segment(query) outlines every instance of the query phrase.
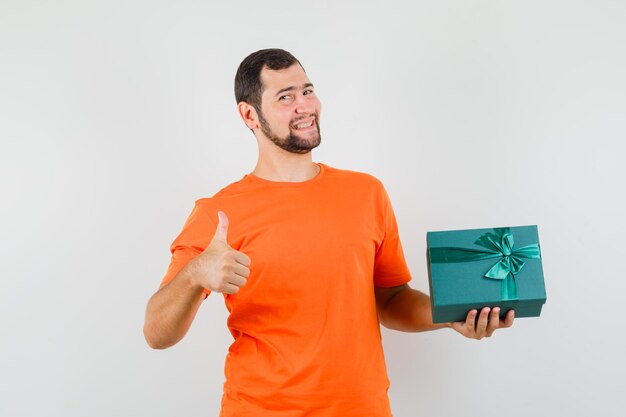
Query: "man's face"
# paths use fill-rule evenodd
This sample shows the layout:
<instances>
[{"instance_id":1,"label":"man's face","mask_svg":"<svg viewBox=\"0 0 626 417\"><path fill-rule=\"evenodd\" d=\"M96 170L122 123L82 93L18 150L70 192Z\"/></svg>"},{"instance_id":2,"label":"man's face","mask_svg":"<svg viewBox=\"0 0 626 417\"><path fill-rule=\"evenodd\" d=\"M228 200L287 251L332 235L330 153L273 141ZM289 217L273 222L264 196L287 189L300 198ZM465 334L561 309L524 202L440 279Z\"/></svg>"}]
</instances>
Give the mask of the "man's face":
<instances>
[{"instance_id":1,"label":"man's face","mask_svg":"<svg viewBox=\"0 0 626 417\"><path fill-rule=\"evenodd\" d=\"M313 86L300 65L296 63L287 69L279 70L271 70L265 67L261 73L261 81L264 87L261 103L261 110L258 115L262 133L275 144L288 152L304 154L309 152L320 144L321 140L319 125L319 116L321 109L321 104L314 92Z\"/></svg>"}]
</instances>

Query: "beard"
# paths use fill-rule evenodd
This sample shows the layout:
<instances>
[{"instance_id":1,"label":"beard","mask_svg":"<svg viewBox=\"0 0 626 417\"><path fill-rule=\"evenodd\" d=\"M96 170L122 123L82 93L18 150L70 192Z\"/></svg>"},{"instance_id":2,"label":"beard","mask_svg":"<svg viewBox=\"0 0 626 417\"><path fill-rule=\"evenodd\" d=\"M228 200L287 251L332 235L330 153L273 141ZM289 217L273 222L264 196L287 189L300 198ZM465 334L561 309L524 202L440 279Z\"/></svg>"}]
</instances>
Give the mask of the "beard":
<instances>
[{"instance_id":1,"label":"beard","mask_svg":"<svg viewBox=\"0 0 626 417\"><path fill-rule=\"evenodd\" d=\"M261 112L258 110L259 124L260 122L262 133L276 145L287 152L301 154L309 153L312 149L316 148L321 142L320 130L317 117L315 117L313 123L315 123L317 132L316 136L306 139L299 137L290 126L290 132L287 136L283 137L278 136L271 128Z\"/></svg>"}]
</instances>

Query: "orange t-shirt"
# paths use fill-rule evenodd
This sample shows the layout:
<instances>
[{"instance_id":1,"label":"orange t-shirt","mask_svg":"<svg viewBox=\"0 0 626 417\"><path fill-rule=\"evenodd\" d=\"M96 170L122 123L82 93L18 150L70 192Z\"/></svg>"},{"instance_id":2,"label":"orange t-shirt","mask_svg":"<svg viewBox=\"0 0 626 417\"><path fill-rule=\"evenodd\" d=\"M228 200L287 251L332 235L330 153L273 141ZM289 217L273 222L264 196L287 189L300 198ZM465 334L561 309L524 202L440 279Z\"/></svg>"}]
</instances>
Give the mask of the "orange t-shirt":
<instances>
[{"instance_id":1,"label":"orange t-shirt","mask_svg":"<svg viewBox=\"0 0 626 417\"><path fill-rule=\"evenodd\" d=\"M226 325L235 339L226 357L221 417L242 416L266 417L325 416L390 417L391 413L387 393L389 387L374 296L374 286L389 287L404 284L410 279L390 201L380 181L366 174L336 169L319 163L321 170L317 176L305 182L272 182L250 174L221 190L214 197L198 200L181 233L171 245L172 261L162 284L168 283L189 260L203 251L213 238L217 224L217 211L224 211L229 218L228 241L231 247L248 255L251 260L249 282L236 294L223 296L230 314Z\"/></svg>"}]
</instances>

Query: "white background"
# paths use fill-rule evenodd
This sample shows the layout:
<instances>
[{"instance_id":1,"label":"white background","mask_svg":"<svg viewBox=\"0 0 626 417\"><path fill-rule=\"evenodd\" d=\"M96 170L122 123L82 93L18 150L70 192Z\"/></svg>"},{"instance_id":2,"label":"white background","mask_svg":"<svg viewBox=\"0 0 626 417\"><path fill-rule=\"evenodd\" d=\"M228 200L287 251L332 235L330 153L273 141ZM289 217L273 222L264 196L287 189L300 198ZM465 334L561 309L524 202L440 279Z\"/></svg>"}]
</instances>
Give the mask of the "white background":
<instances>
[{"instance_id":1,"label":"white background","mask_svg":"<svg viewBox=\"0 0 626 417\"><path fill-rule=\"evenodd\" d=\"M168 267L170 246L198 197L209 196L253 169L257 157L254 138L237 117L232 82L239 62L250 52L267 47L284 47L300 58L322 101L322 144L313 159L336 167L370 172L384 181L394 205L415 288L428 291L424 235L429 230L539 224L548 299L541 318L519 319L512 328L480 342L465 339L449 329L420 335L383 331L394 416L618 416L625 409L624 262L624 143L626 136L626 7L624 1L481 1L343 2L243 1L214 5L207 1L0 1L0 183L1 187L0 416L216 416L219 410L224 357L231 338L225 326L226 312L221 296L213 295L204 303L186 339L168 351L150 351L141 334L145 305Z\"/></svg>"}]
</instances>

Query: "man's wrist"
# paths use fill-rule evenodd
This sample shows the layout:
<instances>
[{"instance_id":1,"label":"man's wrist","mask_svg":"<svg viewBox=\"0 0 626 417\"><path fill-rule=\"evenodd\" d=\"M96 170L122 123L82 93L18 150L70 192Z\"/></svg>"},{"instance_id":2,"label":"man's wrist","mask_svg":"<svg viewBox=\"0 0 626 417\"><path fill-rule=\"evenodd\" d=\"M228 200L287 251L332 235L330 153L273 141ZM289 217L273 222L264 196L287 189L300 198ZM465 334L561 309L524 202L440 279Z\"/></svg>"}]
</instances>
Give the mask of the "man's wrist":
<instances>
[{"instance_id":1,"label":"man's wrist","mask_svg":"<svg viewBox=\"0 0 626 417\"><path fill-rule=\"evenodd\" d=\"M187 292L200 293L204 291L204 287L200 283L198 279L199 274L195 267L195 263L193 259L187 263L187 264L179 273L180 284L183 289Z\"/></svg>"}]
</instances>

